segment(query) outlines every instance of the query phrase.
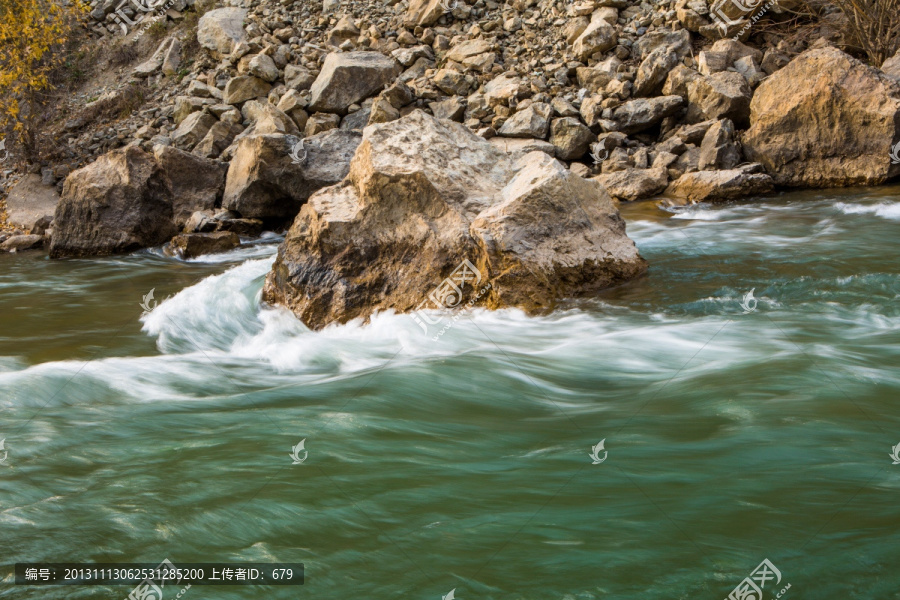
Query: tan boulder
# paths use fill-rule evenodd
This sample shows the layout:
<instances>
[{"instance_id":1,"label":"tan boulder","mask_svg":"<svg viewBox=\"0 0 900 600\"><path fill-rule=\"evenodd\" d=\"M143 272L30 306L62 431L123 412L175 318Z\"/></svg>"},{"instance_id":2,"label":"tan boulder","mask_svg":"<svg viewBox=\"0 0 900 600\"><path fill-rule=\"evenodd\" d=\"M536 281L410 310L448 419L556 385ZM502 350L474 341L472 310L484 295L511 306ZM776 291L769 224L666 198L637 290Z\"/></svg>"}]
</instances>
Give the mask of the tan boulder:
<instances>
[{"instance_id":1,"label":"tan boulder","mask_svg":"<svg viewBox=\"0 0 900 600\"><path fill-rule=\"evenodd\" d=\"M313 195L299 213L284 242L263 290L263 300L288 307L309 327L316 329L390 309L405 312L421 309L459 306L464 298L490 308L515 306L532 311L552 308L557 301L573 295L591 293L640 275L646 268L610 199L596 183L579 178L551 156L535 151L517 161L458 123L438 120L419 110L398 120L367 127L345 180Z\"/></svg>"},{"instance_id":2,"label":"tan boulder","mask_svg":"<svg viewBox=\"0 0 900 600\"><path fill-rule=\"evenodd\" d=\"M778 185L801 187L825 187L879 184L900 174L900 165L891 163L890 153L892 146L900 140L900 86L874 69L838 50L831 47L806 51L760 84L751 102L751 126L742 139L745 156L750 160L762 163Z\"/></svg>"},{"instance_id":3,"label":"tan boulder","mask_svg":"<svg viewBox=\"0 0 900 600\"><path fill-rule=\"evenodd\" d=\"M734 169L717 171L697 171L683 174L665 189L665 195L671 198L663 203L670 206L675 206L706 201L718 201L742 199L751 196L770 193L774 188L772 177L764 173L759 163Z\"/></svg>"}]
</instances>

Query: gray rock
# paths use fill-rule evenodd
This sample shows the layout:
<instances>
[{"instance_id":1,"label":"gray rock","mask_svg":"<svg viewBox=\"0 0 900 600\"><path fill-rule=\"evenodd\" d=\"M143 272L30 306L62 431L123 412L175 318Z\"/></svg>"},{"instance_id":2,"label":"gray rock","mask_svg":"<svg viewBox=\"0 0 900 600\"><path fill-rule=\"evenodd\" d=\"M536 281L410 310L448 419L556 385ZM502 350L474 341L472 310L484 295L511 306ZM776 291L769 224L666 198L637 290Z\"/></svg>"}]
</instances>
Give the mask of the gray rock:
<instances>
[{"instance_id":1,"label":"gray rock","mask_svg":"<svg viewBox=\"0 0 900 600\"><path fill-rule=\"evenodd\" d=\"M761 165L754 164L735 169L719 171L701 171L685 174L669 185L664 194L671 198L666 205L679 205L707 201L733 200L770 193L774 187L772 177L763 173Z\"/></svg>"},{"instance_id":2,"label":"gray rock","mask_svg":"<svg viewBox=\"0 0 900 600\"><path fill-rule=\"evenodd\" d=\"M436 118L441 119L448 119L453 121L462 122L466 107L464 103L460 97L451 97L451 98L438 102L429 103L429 107ZM399 118L399 111L397 114Z\"/></svg>"},{"instance_id":3,"label":"gray rock","mask_svg":"<svg viewBox=\"0 0 900 600\"><path fill-rule=\"evenodd\" d=\"M399 65L393 60L377 52L351 52L347 53L331 53L326 57L321 71L312 86L310 108L314 111L346 114L349 105L359 102L381 90L395 79L400 71Z\"/></svg>"},{"instance_id":4,"label":"gray rock","mask_svg":"<svg viewBox=\"0 0 900 600\"><path fill-rule=\"evenodd\" d=\"M596 137L587 126L581 123L579 119L570 117L556 118L551 123L550 137L549 141L555 148L557 158L568 161L579 159L586 154L591 144L595 141Z\"/></svg>"},{"instance_id":5,"label":"gray rock","mask_svg":"<svg viewBox=\"0 0 900 600\"><path fill-rule=\"evenodd\" d=\"M270 83L275 81L279 75L279 71L271 57L265 54L261 53L253 57L249 62L249 74Z\"/></svg>"},{"instance_id":6,"label":"gray rock","mask_svg":"<svg viewBox=\"0 0 900 600\"><path fill-rule=\"evenodd\" d=\"M734 140L735 131L733 123L726 118L717 122L709 128L702 141L698 165L698 170L731 169L738 165L741 161L741 152Z\"/></svg>"},{"instance_id":7,"label":"gray rock","mask_svg":"<svg viewBox=\"0 0 900 600\"><path fill-rule=\"evenodd\" d=\"M684 101L682 97L672 95L646 99L638 99L627 102L613 111L612 119L614 130L627 134L631 134L646 130L658 124L663 119L676 113L682 106Z\"/></svg>"},{"instance_id":8,"label":"gray rock","mask_svg":"<svg viewBox=\"0 0 900 600\"><path fill-rule=\"evenodd\" d=\"M689 121L698 121L712 119L731 119L740 129L749 126L751 90L747 82L740 73L732 72L720 72L707 77L700 77L689 83L687 87L689 104L687 117Z\"/></svg>"},{"instance_id":9,"label":"gray rock","mask_svg":"<svg viewBox=\"0 0 900 600\"><path fill-rule=\"evenodd\" d=\"M337 129L312 136L302 141L294 136L275 134L249 136L241 140L229 167L222 206L247 218L276 219L284 220L293 218L310 195L320 188L337 183L348 173L350 161L361 140L361 134Z\"/></svg>"},{"instance_id":10,"label":"gray rock","mask_svg":"<svg viewBox=\"0 0 900 600\"><path fill-rule=\"evenodd\" d=\"M175 147L184 150L190 150L206 136L210 129L218 121L211 115L204 112L194 112L184 119L172 135L172 142Z\"/></svg>"},{"instance_id":11,"label":"gray rock","mask_svg":"<svg viewBox=\"0 0 900 600\"><path fill-rule=\"evenodd\" d=\"M246 41L246 35L244 29L244 21L248 13L247 9L232 7L210 10L200 18L197 28L197 39L201 46L224 55L228 55L235 44Z\"/></svg>"},{"instance_id":12,"label":"gray rock","mask_svg":"<svg viewBox=\"0 0 900 600\"><path fill-rule=\"evenodd\" d=\"M632 91L634 97L656 96L670 72L679 62L679 58L667 48L657 48L646 57L639 67Z\"/></svg>"},{"instance_id":13,"label":"gray rock","mask_svg":"<svg viewBox=\"0 0 900 600\"><path fill-rule=\"evenodd\" d=\"M552 108L547 104L535 102L514 114L510 119L506 121L498 132L501 137L545 139L548 135L552 113Z\"/></svg>"},{"instance_id":14,"label":"gray rock","mask_svg":"<svg viewBox=\"0 0 900 600\"><path fill-rule=\"evenodd\" d=\"M43 235L30 234L26 235L12 235L0 244L0 251L5 252L17 252L41 247L43 242Z\"/></svg>"},{"instance_id":15,"label":"gray rock","mask_svg":"<svg viewBox=\"0 0 900 600\"><path fill-rule=\"evenodd\" d=\"M176 227L181 228L194 211L212 209L223 192L227 165L199 157L171 147L157 146L154 150L154 158L159 166L162 179L172 203L173 217Z\"/></svg>"},{"instance_id":16,"label":"gray rock","mask_svg":"<svg viewBox=\"0 0 900 600\"><path fill-rule=\"evenodd\" d=\"M299 92L310 89L316 77L305 67L297 65L289 65L284 67L284 77L286 86Z\"/></svg>"}]
</instances>

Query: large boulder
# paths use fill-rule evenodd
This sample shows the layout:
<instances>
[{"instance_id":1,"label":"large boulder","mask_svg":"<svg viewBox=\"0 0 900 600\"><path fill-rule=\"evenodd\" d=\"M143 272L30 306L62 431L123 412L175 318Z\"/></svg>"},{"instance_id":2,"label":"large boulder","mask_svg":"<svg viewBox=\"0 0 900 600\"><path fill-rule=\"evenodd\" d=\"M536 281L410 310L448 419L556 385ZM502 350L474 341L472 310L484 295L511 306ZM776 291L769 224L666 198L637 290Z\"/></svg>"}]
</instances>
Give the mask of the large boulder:
<instances>
[{"instance_id":1,"label":"large boulder","mask_svg":"<svg viewBox=\"0 0 900 600\"><path fill-rule=\"evenodd\" d=\"M608 131L619 131L626 134L631 134L646 130L658 124L666 117L673 115L682 107L684 100L681 96L674 95L651 98L642 98L629 101L613 110L612 121L600 121Z\"/></svg>"},{"instance_id":2,"label":"large boulder","mask_svg":"<svg viewBox=\"0 0 900 600\"><path fill-rule=\"evenodd\" d=\"M749 124L750 104L752 91L746 79L740 73L730 71L714 73L707 77L698 77L686 85L689 103L688 110L688 122L694 122L715 119L729 119L739 127L745 127Z\"/></svg>"},{"instance_id":3,"label":"large boulder","mask_svg":"<svg viewBox=\"0 0 900 600\"><path fill-rule=\"evenodd\" d=\"M744 153L748 159L762 163L778 185L802 187L826 187L879 184L900 174L900 165L890 163L890 149L900 138L900 87L874 69L834 48L822 48L805 52L760 84L751 102L751 127L742 138Z\"/></svg>"},{"instance_id":4,"label":"large boulder","mask_svg":"<svg viewBox=\"0 0 900 600\"><path fill-rule=\"evenodd\" d=\"M287 235L262 293L265 301L290 307L311 329L367 317L380 310L406 311L459 305L464 295L488 308L517 306L527 310L550 309L561 298L600 290L640 275L647 266L626 234L624 221L600 186L575 175L554 158L541 152L529 153L517 161L459 124L440 120L416 110L399 120L367 127L347 177L339 184L316 192L304 206Z\"/></svg>"},{"instance_id":5,"label":"large boulder","mask_svg":"<svg viewBox=\"0 0 900 600\"><path fill-rule=\"evenodd\" d=\"M197 39L201 46L224 55L230 54L235 43L246 41L246 35L242 24L248 13L247 9L234 7L228 7L208 11L200 18L197 28Z\"/></svg>"},{"instance_id":6,"label":"large boulder","mask_svg":"<svg viewBox=\"0 0 900 600\"><path fill-rule=\"evenodd\" d=\"M54 229L49 254L54 258L72 256L104 255L127 252L163 243L178 232L174 221L172 203L158 165L152 156L132 145L100 156L95 162L70 174L65 181L62 196L56 208Z\"/></svg>"},{"instance_id":7,"label":"large boulder","mask_svg":"<svg viewBox=\"0 0 900 600\"><path fill-rule=\"evenodd\" d=\"M350 161L361 140L361 133L335 129L302 140L294 135L274 134L251 135L240 140L228 169L222 207L238 212L245 218L282 220L293 218L312 193L321 188L341 181L348 174Z\"/></svg>"},{"instance_id":8,"label":"large boulder","mask_svg":"<svg viewBox=\"0 0 900 600\"><path fill-rule=\"evenodd\" d=\"M400 67L396 61L377 52L361 52L333 53L327 55L321 70L311 88L311 98L310 107L312 111L345 114L351 104L358 103L381 90L399 75Z\"/></svg>"},{"instance_id":9,"label":"large boulder","mask_svg":"<svg viewBox=\"0 0 900 600\"><path fill-rule=\"evenodd\" d=\"M602 185L613 199L627 201L633 201L654 196L665 190L668 182L667 170L663 167L657 167L648 169L629 168L622 170L603 174L593 178Z\"/></svg>"},{"instance_id":10,"label":"large boulder","mask_svg":"<svg viewBox=\"0 0 900 600\"><path fill-rule=\"evenodd\" d=\"M222 196L227 168L225 164L202 158L168 146L155 146L154 157L161 170L162 179L172 203L173 217L177 227L181 228L194 211L214 208L218 199Z\"/></svg>"}]
</instances>

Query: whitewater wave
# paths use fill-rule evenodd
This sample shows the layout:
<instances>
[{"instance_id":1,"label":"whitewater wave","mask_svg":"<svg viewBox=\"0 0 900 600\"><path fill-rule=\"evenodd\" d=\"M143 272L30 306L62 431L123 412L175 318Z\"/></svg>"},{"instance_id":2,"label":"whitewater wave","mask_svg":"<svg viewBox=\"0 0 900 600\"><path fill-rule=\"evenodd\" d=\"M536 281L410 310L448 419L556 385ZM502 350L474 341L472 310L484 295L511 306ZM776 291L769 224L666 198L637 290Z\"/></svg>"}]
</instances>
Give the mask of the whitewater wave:
<instances>
[{"instance_id":1,"label":"whitewater wave","mask_svg":"<svg viewBox=\"0 0 900 600\"><path fill-rule=\"evenodd\" d=\"M900 202L883 202L875 204L862 204L838 202L833 206L840 212L847 215L856 215L871 214L880 217L893 220L900 220Z\"/></svg>"}]
</instances>

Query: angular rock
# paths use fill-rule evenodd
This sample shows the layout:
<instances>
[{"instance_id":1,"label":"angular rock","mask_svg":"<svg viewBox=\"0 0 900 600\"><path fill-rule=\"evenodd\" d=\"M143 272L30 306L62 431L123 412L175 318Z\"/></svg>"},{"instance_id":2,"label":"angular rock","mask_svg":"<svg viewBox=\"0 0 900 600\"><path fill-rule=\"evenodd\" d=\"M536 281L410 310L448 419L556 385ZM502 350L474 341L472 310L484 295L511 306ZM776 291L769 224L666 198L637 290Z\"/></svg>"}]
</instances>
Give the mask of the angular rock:
<instances>
[{"instance_id":1,"label":"angular rock","mask_svg":"<svg viewBox=\"0 0 900 600\"><path fill-rule=\"evenodd\" d=\"M234 140L243 130L243 126L233 123L228 123L224 121L219 121L214 124L207 133L205 137L196 145L192 151L193 155L203 158L216 158L220 156L224 150L230 146Z\"/></svg>"},{"instance_id":2,"label":"angular rock","mask_svg":"<svg viewBox=\"0 0 900 600\"><path fill-rule=\"evenodd\" d=\"M668 182L668 175L666 169L662 167L649 168L651 169L630 168L620 171L603 174L593 178L602 185L613 199L623 201L633 201L651 197L659 194L666 189Z\"/></svg>"},{"instance_id":3,"label":"angular rock","mask_svg":"<svg viewBox=\"0 0 900 600\"><path fill-rule=\"evenodd\" d=\"M670 72L680 62L678 56L667 48L657 48L648 55L640 65L632 90L632 96L638 97L656 96Z\"/></svg>"},{"instance_id":4,"label":"angular rock","mask_svg":"<svg viewBox=\"0 0 900 600\"><path fill-rule=\"evenodd\" d=\"M271 84L257 77L246 75L231 78L226 85L223 94L223 102L232 105L239 104L249 100L267 96L271 88Z\"/></svg>"},{"instance_id":5,"label":"angular rock","mask_svg":"<svg viewBox=\"0 0 900 600\"><path fill-rule=\"evenodd\" d=\"M535 151L543 152L551 156L555 156L556 150L555 146L545 141L536 139L518 138L492 137L489 141L490 144L508 154L520 157Z\"/></svg>"},{"instance_id":6,"label":"angular rock","mask_svg":"<svg viewBox=\"0 0 900 600\"><path fill-rule=\"evenodd\" d=\"M900 83L900 49L898 52L892 57L886 60L882 65L881 70L884 74Z\"/></svg>"},{"instance_id":7,"label":"angular rock","mask_svg":"<svg viewBox=\"0 0 900 600\"><path fill-rule=\"evenodd\" d=\"M829 47L803 52L786 67L773 74L758 87L752 102L751 128L743 135L744 154L749 160L761 162L779 186L830 187L880 184L900 174L900 165L891 163L890 148L900 140L900 88L873 68L836 49Z\"/></svg>"},{"instance_id":8,"label":"angular rock","mask_svg":"<svg viewBox=\"0 0 900 600\"><path fill-rule=\"evenodd\" d=\"M554 119L551 124L550 137L549 141L555 148L557 158L568 161L579 159L587 152L591 144L596 140L596 136L577 118L565 117Z\"/></svg>"},{"instance_id":9,"label":"angular rock","mask_svg":"<svg viewBox=\"0 0 900 600\"><path fill-rule=\"evenodd\" d=\"M173 216L176 226L180 229L194 211L212 209L223 192L227 165L202 158L168 146L155 146L154 157L160 168L162 179L172 203Z\"/></svg>"},{"instance_id":10,"label":"angular rock","mask_svg":"<svg viewBox=\"0 0 900 600\"><path fill-rule=\"evenodd\" d=\"M226 209L235 211L245 218L274 219L282 220L293 218L312 193L321 188L338 182L348 173L350 160L361 140L361 134L335 129L302 140L294 136L277 134L255 135L242 139L229 166L222 206Z\"/></svg>"},{"instance_id":11,"label":"angular rock","mask_svg":"<svg viewBox=\"0 0 900 600\"><path fill-rule=\"evenodd\" d=\"M446 12L444 8L441 0L412 0L410 3L404 18L405 24L409 26L426 26L433 25Z\"/></svg>"},{"instance_id":12,"label":"angular rock","mask_svg":"<svg viewBox=\"0 0 900 600\"><path fill-rule=\"evenodd\" d=\"M525 90L521 78L510 76L504 73L493 79L484 86L484 97L488 105L492 107L509 104L510 99L518 97Z\"/></svg>"},{"instance_id":13,"label":"angular rock","mask_svg":"<svg viewBox=\"0 0 900 600\"><path fill-rule=\"evenodd\" d=\"M279 75L279 71L271 57L265 54L261 53L255 56L249 61L248 70L249 74L270 83L275 81Z\"/></svg>"},{"instance_id":14,"label":"angular rock","mask_svg":"<svg viewBox=\"0 0 900 600\"><path fill-rule=\"evenodd\" d=\"M617 43L618 37L616 27L601 18L592 18L591 22L581 35L578 37L572 46L573 52L577 60L585 62L595 53L602 53L614 47Z\"/></svg>"},{"instance_id":15,"label":"angular rock","mask_svg":"<svg viewBox=\"0 0 900 600\"><path fill-rule=\"evenodd\" d=\"M440 102L433 102L428 105L434 116L439 119L447 119L459 122L462 122L466 107L461 98L457 97L453 97ZM397 115L399 119L400 114L398 110ZM387 121L378 121L382 123Z\"/></svg>"},{"instance_id":16,"label":"angular rock","mask_svg":"<svg viewBox=\"0 0 900 600\"><path fill-rule=\"evenodd\" d=\"M506 137L523 138L545 139L549 131L552 112L550 105L542 103L533 103L517 112L508 120L504 124L499 131L499 135Z\"/></svg>"},{"instance_id":17,"label":"angular rock","mask_svg":"<svg viewBox=\"0 0 900 600\"><path fill-rule=\"evenodd\" d=\"M61 198L55 212L54 228L50 250L51 258L102 255L131 252L139 249L164 243L177 232L173 217L173 208L158 166L153 157L133 145L101 155L95 162L70 174L65 181Z\"/></svg>"},{"instance_id":18,"label":"angular rock","mask_svg":"<svg viewBox=\"0 0 900 600\"><path fill-rule=\"evenodd\" d=\"M459 306L465 297L489 308L515 306L531 311L552 308L557 301L573 295L592 293L642 274L647 266L624 231L624 222L600 186L574 175L555 159L542 153L529 153L518 163L459 124L436 119L418 110L398 121L367 127L347 179L312 196L291 227L264 287L263 300L288 307L308 326L316 330L332 323L367 317L380 310L411 311L427 307L429 296L440 306ZM462 286L456 294L444 281L453 272ZM469 269L460 279L459 264Z\"/></svg>"},{"instance_id":19,"label":"angular rock","mask_svg":"<svg viewBox=\"0 0 900 600\"><path fill-rule=\"evenodd\" d=\"M328 113L315 113L308 118L304 131L304 137L310 137L333 129L337 129L340 125L341 119L339 115Z\"/></svg>"},{"instance_id":20,"label":"angular rock","mask_svg":"<svg viewBox=\"0 0 900 600\"><path fill-rule=\"evenodd\" d=\"M191 259L203 255L225 252L240 246L240 240L236 233L225 231L209 233L183 233L173 237L167 250L182 259Z\"/></svg>"},{"instance_id":21,"label":"angular rock","mask_svg":"<svg viewBox=\"0 0 900 600\"><path fill-rule=\"evenodd\" d=\"M679 64L669 73L662 89L663 95L677 95L687 99L688 95L687 87L689 83L701 77L699 73L692 69L681 64Z\"/></svg>"},{"instance_id":22,"label":"angular rock","mask_svg":"<svg viewBox=\"0 0 900 600\"><path fill-rule=\"evenodd\" d=\"M396 61L377 52L361 52L333 53L327 55L320 73L312 86L310 108L314 111L345 114L350 105L359 102L381 90L395 79L400 72L400 68Z\"/></svg>"},{"instance_id":23,"label":"angular rock","mask_svg":"<svg viewBox=\"0 0 900 600\"><path fill-rule=\"evenodd\" d=\"M664 194L672 198L667 205L682 205L688 203L742 199L751 196L769 194L774 188L773 181L770 176L762 172L762 168L758 163L734 169L718 171L699 171L685 174L670 184Z\"/></svg>"},{"instance_id":24,"label":"angular rock","mask_svg":"<svg viewBox=\"0 0 900 600\"><path fill-rule=\"evenodd\" d=\"M212 115L204 112L194 112L184 119L172 135L172 142L175 147L180 149L189 150L199 143L207 134L212 126L218 122Z\"/></svg>"},{"instance_id":25,"label":"angular rock","mask_svg":"<svg viewBox=\"0 0 900 600\"><path fill-rule=\"evenodd\" d=\"M731 119L737 127L742 128L749 125L750 103L752 92L747 82L741 74L734 72L720 72L707 77L700 77L687 84L689 106L688 107L688 121L699 121L711 119Z\"/></svg>"},{"instance_id":26,"label":"angular rock","mask_svg":"<svg viewBox=\"0 0 900 600\"><path fill-rule=\"evenodd\" d=\"M197 28L197 39L201 46L224 55L230 54L233 46L246 40L246 35L244 29L244 21L248 13L247 9L232 7L211 10L207 12L200 18Z\"/></svg>"},{"instance_id":27,"label":"angular rock","mask_svg":"<svg viewBox=\"0 0 900 600\"><path fill-rule=\"evenodd\" d=\"M252 124L243 135L282 133L280 134L300 135L299 130L293 119L270 103L253 100L246 103L241 110L244 119Z\"/></svg>"},{"instance_id":28,"label":"angular rock","mask_svg":"<svg viewBox=\"0 0 900 600\"><path fill-rule=\"evenodd\" d=\"M702 141L698 165L698 170L732 169L741 162L741 151L734 142L735 130L733 123L726 118L717 122L709 128Z\"/></svg>"},{"instance_id":29,"label":"angular rock","mask_svg":"<svg viewBox=\"0 0 900 600\"><path fill-rule=\"evenodd\" d=\"M656 98L644 99L638 99L627 102L614 110L612 120L615 126L615 130L627 134L631 134L646 130L656 125L666 117L673 115L682 107L684 100L681 96L661 96Z\"/></svg>"},{"instance_id":30,"label":"angular rock","mask_svg":"<svg viewBox=\"0 0 900 600\"><path fill-rule=\"evenodd\" d=\"M306 68L302 66L294 65L285 65L284 72L284 77L286 86L299 92L310 89L315 80L315 76Z\"/></svg>"}]
</instances>

